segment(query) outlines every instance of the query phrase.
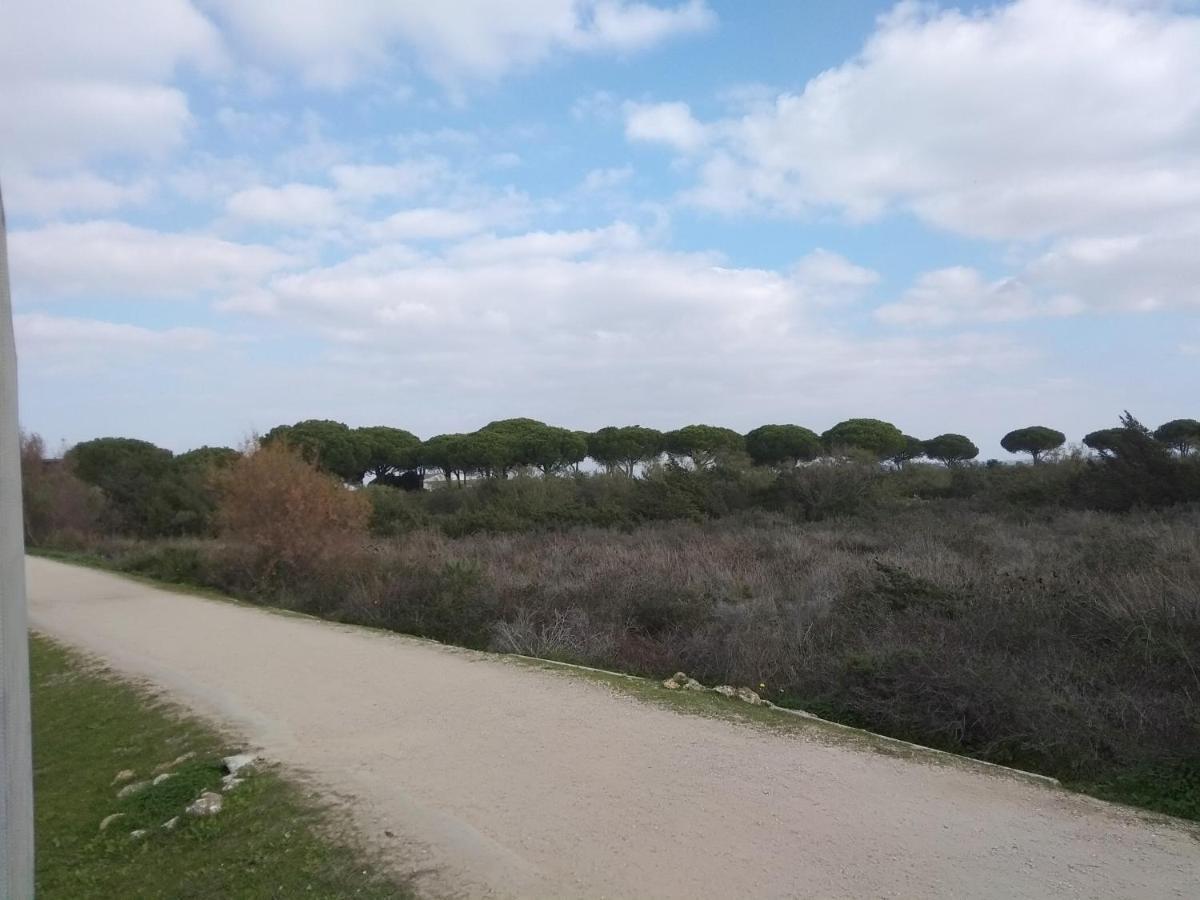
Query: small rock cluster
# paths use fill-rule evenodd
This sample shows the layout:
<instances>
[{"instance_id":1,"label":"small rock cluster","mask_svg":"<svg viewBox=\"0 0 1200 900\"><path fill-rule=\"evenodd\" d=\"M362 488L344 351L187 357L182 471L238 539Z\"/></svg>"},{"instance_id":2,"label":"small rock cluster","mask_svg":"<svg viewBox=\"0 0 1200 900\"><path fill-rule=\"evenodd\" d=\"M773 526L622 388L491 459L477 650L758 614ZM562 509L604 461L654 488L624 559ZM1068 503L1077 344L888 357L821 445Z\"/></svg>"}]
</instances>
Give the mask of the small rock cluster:
<instances>
[{"instance_id":1,"label":"small rock cluster","mask_svg":"<svg viewBox=\"0 0 1200 900\"><path fill-rule=\"evenodd\" d=\"M151 779L135 781L136 773L129 769L122 770L115 775L112 785L122 784L116 794L118 799L126 798L161 784L173 776L172 770L195 757L195 753L189 752L158 766L153 770ZM197 817L213 816L221 812L224 802L221 793L206 790L183 810L182 814L174 816L161 826L162 830L171 831L178 826L182 815ZM244 753L226 757L222 760L223 770L220 792L228 792L245 781L244 772L255 763L258 757L254 754ZM100 822L99 831L103 832L116 822L126 817L126 813L114 813L107 816ZM129 835L131 840L140 840L148 834L147 829L134 829Z\"/></svg>"},{"instance_id":2,"label":"small rock cluster","mask_svg":"<svg viewBox=\"0 0 1200 900\"><path fill-rule=\"evenodd\" d=\"M755 691L745 687L736 688L729 685L719 685L710 689L682 672L676 672L674 675L662 682L663 687L672 690L705 691L711 691L733 699L737 699L752 705L765 705L767 701L763 700Z\"/></svg>"}]
</instances>

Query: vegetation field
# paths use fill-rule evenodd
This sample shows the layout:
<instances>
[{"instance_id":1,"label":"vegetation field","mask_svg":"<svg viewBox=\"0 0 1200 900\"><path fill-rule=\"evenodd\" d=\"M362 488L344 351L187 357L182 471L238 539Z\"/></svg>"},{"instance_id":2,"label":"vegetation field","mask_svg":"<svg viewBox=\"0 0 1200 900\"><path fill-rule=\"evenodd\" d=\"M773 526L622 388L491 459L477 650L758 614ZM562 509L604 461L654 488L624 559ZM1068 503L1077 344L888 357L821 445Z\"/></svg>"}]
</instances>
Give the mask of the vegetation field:
<instances>
[{"instance_id":1,"label":"vegetation field","mask_svg":"<svg viewBox=\"0 0 1200 900\"><path fill-rule=\"evenodd\" d=\"M758 462L732 451L684 451L591 473L526 465L479 471L436 490L405 490L384 480L354 489L302 450L277 437L245 454L207 452L208 461L160 456L161 469L136 464L145 447L100 441L104 466L54 463L27 452L27 535L38 548L168 582L210 588L239 598L445 641L660 677L681 669L704 682L751 686L775 702L888 735L1054 776L1096 794L1195 819L1200 814L1200 457L1186 441L1166 442L1130 418L1092 439L1094 453L1040 450L1035 465L980 465L961 458L922 463L853 444Z\"/></svg>"},{"instance_id":2,"label":"vegetation field","mask_svg":"<svg viewBox=\"0 0 1200 900\"><path fill-rule=\"evenodd\" d=\"M35 769L37 896L70 900L93 898L296 898L394 898L411 896L402 884L374 873L369 860L337 835L337 817L268 767L255 770L223 797L223 810L211 817L182 816L184 808L204 790L221 791L221 758L240 749L221 734L87 663L54 643L35 637L31 646ZM171 778L122 799L117 796L122 785L148 779L156 768L194 753L170 768ZM116 780L118 772L134 773L129 782ZM178 815L178 823L168 831L161 826ZM102 821L119 813L102 831Z\"/></svg>"}]
</instances>

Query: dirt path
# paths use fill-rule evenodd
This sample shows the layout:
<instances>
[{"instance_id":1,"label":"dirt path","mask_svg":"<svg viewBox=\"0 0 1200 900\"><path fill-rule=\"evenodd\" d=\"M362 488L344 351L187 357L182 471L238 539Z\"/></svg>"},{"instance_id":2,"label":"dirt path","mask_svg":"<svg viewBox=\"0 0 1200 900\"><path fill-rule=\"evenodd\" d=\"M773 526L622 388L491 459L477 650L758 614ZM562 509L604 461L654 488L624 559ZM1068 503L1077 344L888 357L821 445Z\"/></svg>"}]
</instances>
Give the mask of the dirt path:
<instances>
[{"instance_id":1,"label":"dirt path","mask_svg":"<svg viewBox=\"0 0 1200 900\"><path fill-rule=\"evenodd\" d=\"M429 870L420 885L431 894L476 897L698 897L1193 898L1200 883L1200 841L1193 833L1059 790L953 765L906 761L833 743L673 711L629 698L579 676L537 670L496 657L164 591L91 570L31 558L28 563L32 620L39 631L100 656L120 672L147 678L190 707L235 726L271 758L309 774L317 784L349 799L363 833L385 845L402 868Z\"/></svg>"}]
</instances>

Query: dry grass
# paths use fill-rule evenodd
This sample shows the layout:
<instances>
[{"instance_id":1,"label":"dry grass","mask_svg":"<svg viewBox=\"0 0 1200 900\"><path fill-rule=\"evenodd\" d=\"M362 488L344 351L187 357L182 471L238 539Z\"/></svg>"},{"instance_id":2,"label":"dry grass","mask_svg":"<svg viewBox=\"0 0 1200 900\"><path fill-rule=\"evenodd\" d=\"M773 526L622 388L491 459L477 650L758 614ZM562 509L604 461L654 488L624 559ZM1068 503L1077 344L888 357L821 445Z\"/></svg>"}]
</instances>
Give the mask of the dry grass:
<instances>
[{"instance_id":1,"label":"dry grass","mask_svg":"<svg viewBox=\"0 0 1200 900\"><path fill-rule=\"evenodd\" d=\"M656 524L624 533L597 529L452 539L432 530L360 545L263 587L231 562L239 552L222 543L108 544L108 553L124 570L209 586L264 602L460 643L657 676L680 668L709 683L764 684L769 698L891 735L1076 780L1188 761L1200 741L1200 508L1125 515L1066 511L1014 518L980 512L956 501L936 501L845 520L802 524L762 515L704 523Z\"/></svg>"}]
</instances>

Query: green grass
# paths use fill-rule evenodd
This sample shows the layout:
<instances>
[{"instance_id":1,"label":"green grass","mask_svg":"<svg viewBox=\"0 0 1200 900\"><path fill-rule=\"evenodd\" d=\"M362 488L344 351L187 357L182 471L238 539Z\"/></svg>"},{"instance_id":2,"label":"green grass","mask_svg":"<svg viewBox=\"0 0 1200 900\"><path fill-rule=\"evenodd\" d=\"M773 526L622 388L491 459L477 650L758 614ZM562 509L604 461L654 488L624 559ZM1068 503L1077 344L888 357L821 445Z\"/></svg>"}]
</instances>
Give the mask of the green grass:
<instances>
[{"instance_id":1,"label":"green grass","mask_svg":"<svg viewBox=\"0 0 1200 900\"><path fill-rule=\"evenodd\" d=\"M223 795L224 810L210 818L181 817L174 831L160 827L206 789L220 789L220 758L242 749L223 735L134 686L121 681L44 638L34 637L31 643L37 845L37 893L40 898L173 898L411 898L412 892L339 835L344 831L337 812L317 802L270 767L255 769L240 786ZM173 777L120 800L114 778L120 770L134 770L136 782L150 779L155 768L190 752L196 756L172 769ZM101 833L99 823L112 813L124 814ZM130 837L133 829L148 829L141 840Z\"/></svg>"}]
</instances>

